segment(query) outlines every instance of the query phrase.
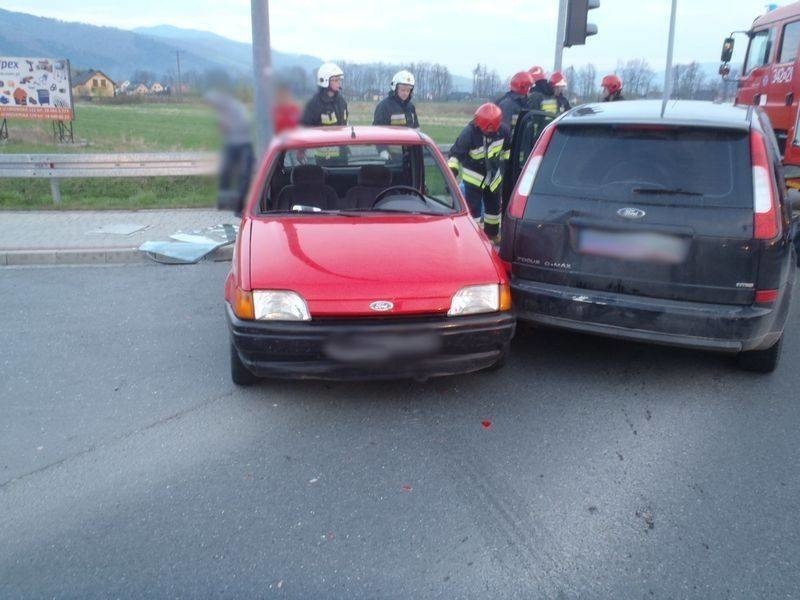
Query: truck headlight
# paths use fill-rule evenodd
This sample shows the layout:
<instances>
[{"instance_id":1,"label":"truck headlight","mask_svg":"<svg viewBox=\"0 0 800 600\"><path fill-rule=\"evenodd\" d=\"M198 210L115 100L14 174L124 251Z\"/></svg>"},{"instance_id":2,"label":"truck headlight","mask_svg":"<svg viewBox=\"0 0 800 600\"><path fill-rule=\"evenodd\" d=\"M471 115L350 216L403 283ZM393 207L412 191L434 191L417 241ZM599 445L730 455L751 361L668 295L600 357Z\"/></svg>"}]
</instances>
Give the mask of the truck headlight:
<instances>
[{"instance_id":1,"label":"truck headlight","mask_svg":"<svg viewBox=\"0 0 800 600\"><path fill-rule=\"evenodd\" d=\"M289 291L256 290L252 292L255 320L302 321L310 321L311 317L306 302L299 294Z\"/></svg>"},{"instance_id":2,"label":"truck headlight","mask_svg":"<svg viewBox=\"0 0 800 600\"><path fill-rule=\"evenodd\" d=\"M447 316L455 316L494 312L510 309L510 293L507 285L491 284L468 286L458 291L453 297Z\"/></svg>"}]
</instances>

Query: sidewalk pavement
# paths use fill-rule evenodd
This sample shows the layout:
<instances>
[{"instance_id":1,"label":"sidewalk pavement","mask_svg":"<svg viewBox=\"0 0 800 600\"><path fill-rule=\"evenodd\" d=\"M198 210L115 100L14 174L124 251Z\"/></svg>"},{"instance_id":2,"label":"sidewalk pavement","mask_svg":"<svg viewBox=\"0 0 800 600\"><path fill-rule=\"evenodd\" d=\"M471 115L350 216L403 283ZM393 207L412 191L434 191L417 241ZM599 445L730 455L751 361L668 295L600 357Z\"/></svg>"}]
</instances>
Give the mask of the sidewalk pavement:
<instances>
[{"instance_id":1,"label":"sidewalk pavement","mask_svg":"<svg viewBox=\"0 0 800 600\"><path fill-rule=\"evenodd\" d=\"M239 221L231 212L224 212L213 209L166 209L168 210L95 211L0 211L0 266L129 263L154 262L137 248L145 241L167 241L172 233L191 231L225 223L238 225ZM230 260L233 246L229 245L218 249L205 260Z\"/></svg>"}]
</instances>

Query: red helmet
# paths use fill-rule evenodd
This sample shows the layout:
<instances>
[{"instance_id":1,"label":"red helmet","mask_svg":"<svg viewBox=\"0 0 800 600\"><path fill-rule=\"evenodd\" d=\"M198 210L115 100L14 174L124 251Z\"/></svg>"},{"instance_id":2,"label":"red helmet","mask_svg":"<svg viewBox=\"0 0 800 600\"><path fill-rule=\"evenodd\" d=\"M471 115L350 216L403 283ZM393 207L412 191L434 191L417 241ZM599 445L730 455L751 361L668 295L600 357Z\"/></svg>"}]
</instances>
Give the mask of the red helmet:
<instances>
[{"instance_id":1,"label":"red helmet","mask_svg":"<svg viewBox=\"0 0 800 600\"><path fill-rule=\"evenodd\" d=\"M527 72L532 76L534 84L538 81L547 79L547 75L543 68L539 66L532 66Z\"/></svg>"},{"instance_id":2,"label":"red helmet","mask_svg":"<svg viewBox=\"0 0 800 600\"><path fill-rule=\"evenodd\" d=\"M609 94L613 94L622 90L623 84L621 79L617 75L613 74L610 74L605 76L602 80L601 86L607 90Z\"/></svg>"},{"instance_id":3,"label":"red helmet","mask_svg":"<svg viewBox=\"0 0 800 600\"><path fill-rule=\"evenodd\" d=\"M485 134L494 133L499 130L502 120L502 110L496 104L490 103L484 103L475 111L474 121L475 125Z\"/></svg>"},{"instance_id":4,"label":"red helmet","mask_svg":"<svg viewBox=\"0 0 800 600\"><path fill-rule=\"evenodd\" d=\"M528 72L522 71L515 74L510 80L509 89L512 91L522 95L527 95L533 83L533 78Z\"/></svg>"},{"instance_id":5,"label":"red helmet","mask_svg":"<svg viewBox=\"0 0 800 600\"><path fill-rule=\"evenodd\" d=\"M552 73L550 77L549 82L553 87L567 87L568 83L566 79L562 73L556 71Z\"/></svg>"}]
</instances>

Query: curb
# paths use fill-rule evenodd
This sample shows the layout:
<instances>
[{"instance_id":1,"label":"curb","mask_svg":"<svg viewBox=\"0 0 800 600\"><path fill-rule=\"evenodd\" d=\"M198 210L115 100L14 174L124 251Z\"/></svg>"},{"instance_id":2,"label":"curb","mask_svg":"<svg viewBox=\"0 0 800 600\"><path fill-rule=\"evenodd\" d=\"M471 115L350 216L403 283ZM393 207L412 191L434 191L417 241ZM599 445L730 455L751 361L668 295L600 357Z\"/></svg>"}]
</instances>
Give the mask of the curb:
<instances>
[{"instance_id":1,"label":"curb","mask_svg":"<svg viewBox=\"0 0 800 600\"><path fill-rule=\"evenodd\" d=\"M150 258L144 253L134 248L125 248L67 249L5 250L0 250L0 267L8 266L74 265L127 264L160 264ZM217 249L199 262L214 262L231 261L233 253L233 245L228 245Z\"/></svg>"}]
</instances>

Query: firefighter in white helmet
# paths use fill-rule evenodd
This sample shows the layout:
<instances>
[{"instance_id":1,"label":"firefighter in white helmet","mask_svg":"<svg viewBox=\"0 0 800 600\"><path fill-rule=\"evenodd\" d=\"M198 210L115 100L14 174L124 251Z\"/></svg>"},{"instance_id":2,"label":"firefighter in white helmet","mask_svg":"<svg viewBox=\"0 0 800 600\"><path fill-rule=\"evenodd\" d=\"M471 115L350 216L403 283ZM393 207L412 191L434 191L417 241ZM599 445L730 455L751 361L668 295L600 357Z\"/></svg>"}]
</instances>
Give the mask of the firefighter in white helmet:
<instances>
[{"instance_id":1,"label":"firefighter in white helmet","mask_svg":"<svg viewBox=\"0 0 800 600\"><path fill-rule=\"evenodd\" d=\"M418 129L419 124L414 104L411 100L415 83L414 75L406 70L401 70L392 77L389 94L376 107L374 114L373 125L383 125L404 126Z\"/></svg>"},{"instance_id":2,"label":"firefighter in white helmet","mask_svg":"<svg viewBox=\"0 0 800 600\"><path fill-rule=\"evenodd\" d=\"M342 69L334 63L325 63L318 68L317 83L319 90L306 104L301 121L302 125L309 126L341 126L347 124L348 118L347 103L340 92L344 76Z\"/></svg>"}]
</instances>

